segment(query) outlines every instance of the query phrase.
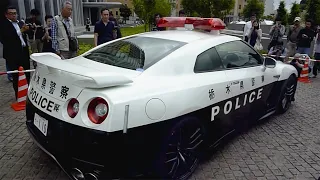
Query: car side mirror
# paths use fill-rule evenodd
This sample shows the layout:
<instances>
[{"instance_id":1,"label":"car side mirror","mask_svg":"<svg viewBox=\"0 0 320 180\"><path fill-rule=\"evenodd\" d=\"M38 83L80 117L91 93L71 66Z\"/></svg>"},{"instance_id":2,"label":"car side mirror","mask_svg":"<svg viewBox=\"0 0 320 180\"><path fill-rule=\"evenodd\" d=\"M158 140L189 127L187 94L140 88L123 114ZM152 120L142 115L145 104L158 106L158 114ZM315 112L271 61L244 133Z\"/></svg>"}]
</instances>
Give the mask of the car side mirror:
<instances>
[{"instance_id":1,"label":"car side mirror","mask_svg":"<svg viewBox=\"0 0 320 180\"><path fill-rule=\"evenodd\" d=\"M277 64L276 60L270 57L265 57L264 60L264 66L267 68L275 68L276 66L276 62Z\"/></svg>"}]
</instances>

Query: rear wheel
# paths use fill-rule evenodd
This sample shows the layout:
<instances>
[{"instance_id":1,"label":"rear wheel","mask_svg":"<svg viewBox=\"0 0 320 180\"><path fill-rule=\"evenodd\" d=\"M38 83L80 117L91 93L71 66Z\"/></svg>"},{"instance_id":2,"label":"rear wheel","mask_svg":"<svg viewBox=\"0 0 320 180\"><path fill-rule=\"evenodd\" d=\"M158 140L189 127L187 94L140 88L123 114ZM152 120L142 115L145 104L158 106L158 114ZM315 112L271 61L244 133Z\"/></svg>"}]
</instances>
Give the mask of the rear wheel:
<instances>
[{"instance_id":1,"label":"rear wheel","mask_svg":"<svg viewBox=\"0 0 320 180\"><path fill-rule=\"evenodd\" d=\"M280 114L284 113L290 108L292 100L293 101L294 101L294 97L296 89L297 84L297 80L292 74L286 81L282 88L279 101L278 103L277 112Z\"/></svg>"},{"instance_id":2,"label":"rear wheel","mask_svg":"<svg viewBox=\"0 0 320 180\"><path fill-rule=\"evenodd\" d=\"M195 118L185 118L172 127L161 148L161 152L157 162L156 170L162 178L171 179L177 179L182 180L186 179L194 172L198 165L200 161L201 157L203 153L203 149L205 145L205 130L199 120Z\"/></svg>"}]
</instances>

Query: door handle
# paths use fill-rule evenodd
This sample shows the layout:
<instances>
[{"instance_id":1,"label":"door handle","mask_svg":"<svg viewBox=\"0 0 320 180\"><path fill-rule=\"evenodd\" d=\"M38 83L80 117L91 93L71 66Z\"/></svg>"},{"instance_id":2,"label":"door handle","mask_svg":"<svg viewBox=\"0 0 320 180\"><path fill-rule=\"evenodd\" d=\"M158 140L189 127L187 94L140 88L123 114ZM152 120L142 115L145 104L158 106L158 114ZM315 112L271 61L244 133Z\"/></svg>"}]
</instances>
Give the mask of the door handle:
<instances>
[{"instance_id":1,"label":"door handle","mask_svg":"<svg viewBox=\"0 0 320 180\"><path fill-rule=\"evenodd\" d=\"M281 75L274 75L273 77L278 79L280 76Z\"/></svg>"}]
</instances>

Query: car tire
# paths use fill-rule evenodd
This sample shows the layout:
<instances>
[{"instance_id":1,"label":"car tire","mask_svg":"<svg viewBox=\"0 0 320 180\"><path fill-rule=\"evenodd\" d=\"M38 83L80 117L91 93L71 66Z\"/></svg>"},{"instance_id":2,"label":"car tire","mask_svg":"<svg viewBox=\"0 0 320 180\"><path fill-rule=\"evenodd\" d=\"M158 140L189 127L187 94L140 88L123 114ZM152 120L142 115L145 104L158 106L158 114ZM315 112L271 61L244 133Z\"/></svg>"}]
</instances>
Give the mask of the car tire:
<instances>
[{"instance_id":1,"label":"car tire","mask_svg":"<svg viewBox=\"0 0 320 180\"><path fill-rule=\"evenodd\" d=\"M281 92L279 100L277 106L277 112L278 114L282 114L286 112L290 107L291 106L291 102L294 101L294 98L297 85L297 78L293 75L291 75L285 82L281 89Z\"/></svg>"},{"instance_id":2,"label":"car tire","mask_svg":"<svg viewBox=\"0 0 320 180\"><path fill-rule=\"evenodd\" d=\"M155 170L157 177L167 179L171 179L184 180L190 177L197 167L204 154L204 148L208 146L206 146L206 133L205 128L201 122L197 118L189 117L185 117L180 120L171 127L165 137L161 145L159 156L157 157Z\"/></svg>"}]
</instances>

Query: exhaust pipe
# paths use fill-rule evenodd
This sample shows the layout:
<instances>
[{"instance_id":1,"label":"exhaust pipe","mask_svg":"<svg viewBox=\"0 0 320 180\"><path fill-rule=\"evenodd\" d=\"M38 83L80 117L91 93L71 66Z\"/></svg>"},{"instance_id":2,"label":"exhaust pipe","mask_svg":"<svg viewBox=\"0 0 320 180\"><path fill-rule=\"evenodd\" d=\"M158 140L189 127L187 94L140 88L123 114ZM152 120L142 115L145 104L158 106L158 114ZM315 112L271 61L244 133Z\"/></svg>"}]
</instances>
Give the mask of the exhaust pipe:
<instances>
[{"instance_id":1,"label":"exhaust pipe","mask_svg":"<svg viewBox=\"0 0 320 180\"><path fill-rule=\"evenodd\" d=\"M73 168L70 173L72 177L76 180L85 180L84 174L78 169L77 168Z\"/></svg>"},{"instance_id":2,"label":"exhaust pipe","mask_svg":"<svg viewBox=\"0 0 320 180\"><path fill-rule=\"evenodd\" d=\"M85 180L98 180L98 175L97 175L94 173L87 173L85 177Z\"/></svg>"}]
</instances>

